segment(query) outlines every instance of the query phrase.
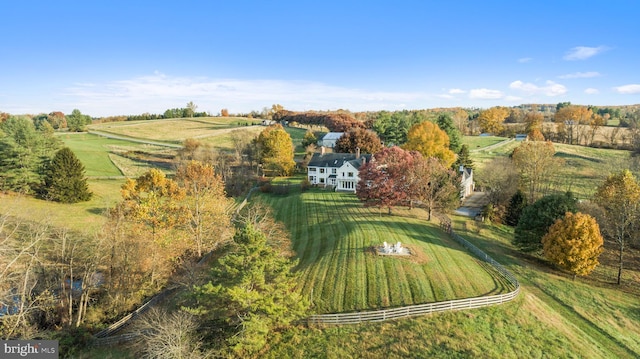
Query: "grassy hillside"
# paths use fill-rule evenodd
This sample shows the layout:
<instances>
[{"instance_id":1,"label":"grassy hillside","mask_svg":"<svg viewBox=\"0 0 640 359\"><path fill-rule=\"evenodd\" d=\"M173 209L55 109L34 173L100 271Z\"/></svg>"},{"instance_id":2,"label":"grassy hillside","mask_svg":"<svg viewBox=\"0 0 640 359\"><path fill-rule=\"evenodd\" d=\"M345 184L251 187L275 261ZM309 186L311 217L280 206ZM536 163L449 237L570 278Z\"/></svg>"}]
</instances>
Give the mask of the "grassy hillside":
<instances>
[{"instance_id":1,"label":"grassy hillside","mask_svg":"<svg viewBox=\"0 0 640 359\"><path fill-rule=\"evenodd\" d=\"M638 291L628 287L619 288L599 279L583 279L571 280L569 275L559 272L536 260L523 258L510 244L511 230L504 227L485 226L463 218L455 218L456 231L501 262L518 277L522 286L520 295L515 301L499 306L468 311L435 314L430 316L383 323L312 328L291 328L274 337L263 356L268 358L295 357L341 358L346 357L376 358L380 357L511 358L535 357L552 358L631 358L640 356L640 313L638 309Z\"/></svg>"},{"instance_id":2,"label":"grassy hillside","mask_svg":"<svg viewBox=\"0 0 640 359\"><path fill-rule=\"evenodd\" d=\"M262 196L274 209L277 219L283 221L290 231L294 249L300 261L298 268L302 273L300 288L304 295L311 300L317 313L340 312L415 304L502 293L509 291L506 285L487 267L451 240L433 223L425 221L426 215L417 209L411 210L396 209L396 215L381 214L378 210L364 208L353 194L339 193L315 190L300 195L296 194L285 196ZM384 241L391 243L401 242L416 254L408 258L378 256L373 247L381 245Z\"/></svg>"}]
</instances>

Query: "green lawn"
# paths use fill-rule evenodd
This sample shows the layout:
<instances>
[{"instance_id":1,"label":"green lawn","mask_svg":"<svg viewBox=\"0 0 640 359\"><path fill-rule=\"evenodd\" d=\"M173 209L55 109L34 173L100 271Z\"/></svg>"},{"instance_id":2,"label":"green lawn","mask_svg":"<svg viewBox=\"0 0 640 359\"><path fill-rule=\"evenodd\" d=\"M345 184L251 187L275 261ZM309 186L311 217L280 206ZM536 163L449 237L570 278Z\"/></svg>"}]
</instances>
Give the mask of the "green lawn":
<instances>
[{"instance_id":1,"label":"green lawn","mask_svg":"<svg viewBox=\"0 0 640 359\"><path fill-rule=\"evenodd\" d=\"M509 139L505 137L493 136L463 136L462 140L462 144L467 144L470 150L474 150L489 146L503 141Z\"/></svg>"},{"instance_id":2,"label":"green lawn","mask_svg":"<svg viewBox=\"0 0 640 359\"><path fill-rule=\"evenodd\" d=\"M294 248L300 261L298 268L303 274L299 286L302 293L313 302L313 309L319 313L341 312L424 303L508 292L509 288L497 278L492 270L468 253L453 241L433 223L426 222L424 214L416 209L411 211L398 209L392 217L377 210L364 208L353 194L338 193L319 190L314 190L298 195L278 196L264 195L260 197L272 206L278 220L283 221L291 233ZM371 247L381 245L385 241L391 244L399 242L413 250L416 255L409 258L377 256Z\"/></svg>"},{"instance_id":3,"label":"green lawn","mask_svg":"<svg viewBox=\"0 0 640 359\"><path fill-rule=\"evenodd\" d=\"M458 312L441 313L417 318L378 323L313 328L295 327L275 334L269 342L269 348L262 356L266 358L297 357L343 358L350 357L377 358L381 357L454 358L632 358L640 356L640 313L638 309L638 291L623 290L606 282L579 278L574 281L571 277L535 260L528 260L511 246L512 230L506 227L485 225L460 217L453 217L456 231L503 264L519 278L522 292L514 301L498 306Z\"/></svg>"},{"instance_id":4,"label":"green lawn","mask_svg":"<svg viewBox=\"0 0 640 359\"><path fill-rule=\"evenodd\" d=\"M127 141L110 139L85 133L79 134L64 134L57 136L63 141L65 146L69 147L75 154L85 167L87 176L122 176L123 174L120 170L111 160L108 155L110 150L108 146L118 146L133 145Z\"/></svg>"}]
</instances>

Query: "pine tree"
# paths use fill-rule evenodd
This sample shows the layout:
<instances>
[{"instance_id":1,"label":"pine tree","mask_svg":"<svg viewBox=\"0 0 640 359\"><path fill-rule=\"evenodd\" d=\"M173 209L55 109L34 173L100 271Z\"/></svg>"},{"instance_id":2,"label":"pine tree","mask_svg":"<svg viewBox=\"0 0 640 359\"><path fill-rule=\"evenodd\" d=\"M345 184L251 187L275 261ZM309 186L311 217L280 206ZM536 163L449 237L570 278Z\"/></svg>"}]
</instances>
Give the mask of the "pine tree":
<instances>
[{"instance_id":1,"label":"pine tree","mask_svg":"<svg viewBox=\"0 0 640 359\"><path fill-rule=\"evenodd\" d=\"M261 232L247 225L235 234L233 249L218 260L211 272L211 280L206 284L195 287L190 295L194 305L186 308L190 312L200 316L210 324L214 323L218 330L209 334L217 336L210 341L221 343L240 357L251 356L263 348L268 337L274 329L288 325L305 314L308 304L294 289L296 284L296 275L291 270L297 263L281 255L268 244L267 237Z\"/></svg>"},{"instance_id":2,"label":"pine tree","mask_svg":"<svg viewBox=\"0 0 640 359\"><path fill-rule=\"evenodd\" d=\"M65 147L56 153L52 161L48 164L45 176L43 190L44 198L54 201L66 203L73 203L90 200L92 194L88 188L85 175L85 170L83 165L69 148Z\"/></svg>"},{"instance_id":3,"label":"pine tree","mask_svg":"<svg viewBox=\"0 0 640 359\"><path fill-rule=\"evenodd\" d=\"M517 226L519 220L525 207L527 206L527 202L526 198L524 194L521 190L518 190L512 197L509 204L507 211L506 218L506 224L507 224L513 227Z\"/></svg>"}]
</instances>

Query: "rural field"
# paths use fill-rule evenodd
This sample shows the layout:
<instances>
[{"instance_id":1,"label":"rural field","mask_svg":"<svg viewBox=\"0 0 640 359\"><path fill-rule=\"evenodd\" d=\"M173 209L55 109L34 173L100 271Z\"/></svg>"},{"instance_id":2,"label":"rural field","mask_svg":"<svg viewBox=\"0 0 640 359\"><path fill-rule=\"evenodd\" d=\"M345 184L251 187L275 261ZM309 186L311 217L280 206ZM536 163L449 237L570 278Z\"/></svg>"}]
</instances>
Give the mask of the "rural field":
<instances>
[{"instance_id":1,"label":"rural field","mask_svg":"<svg viewBox=\"0 0 640 359\"><path fill-rule=\"evenodd\" d=\"M382 214L376 209L363 208L354 195L320 190L313 190L300 194L292 194L287 196L263 195L259 197L273 207L277 219L284 222L291 234L294 249L300 262L297 268L303 273L299 287L303 294L312 301L314 310L320 313L341 312L416 304L504 293L512 290L505 281L483 262L477 260L440 230L436 223L425 221L426 214L418 209L409 210L397 208L394 216ZM386 242L393 244L400 242L416 254L408 258L383 256L376 255L374 247Z\"/></svg>"},{"instance_id":2,"label":"rural field","mask_svg":"<svg viewBox=\"0 0 640 359\"><path fill-rule=\"evenodd\" d=\"M634 172L638 171L637 161L631 156L630 151L610 149L603 149L572 145L553 143L556 152L555 156L562 159L564 164L560 167L554 179L553 190L562 192L571 191L580 199L587 199L591 197L597 188L606 178L609 174L627 168ZM476 176L482 175L482 169L487 162L497 157L508 157L521 142L515 141L507 142L501 146L485 149L488 145L499 143L500 137L487 136L482 140L477 136L464 136L463 142L470 145L476 143L484 143L485 145L471 152L471 157L474 161L477 169Z\"/></svg>"}]
</instances>

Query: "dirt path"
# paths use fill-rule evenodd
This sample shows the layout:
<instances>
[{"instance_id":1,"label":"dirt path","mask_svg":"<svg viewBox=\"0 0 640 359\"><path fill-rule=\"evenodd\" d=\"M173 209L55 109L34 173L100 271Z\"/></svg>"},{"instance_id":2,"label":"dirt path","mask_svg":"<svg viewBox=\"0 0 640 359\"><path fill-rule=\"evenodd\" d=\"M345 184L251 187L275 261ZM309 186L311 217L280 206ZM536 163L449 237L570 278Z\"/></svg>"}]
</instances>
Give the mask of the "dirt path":
<instances>
[{"instance_id":1,"label":"dirt path","mask_svg":"<svg viewBox=\"0 0 640 359\"><path fill-rule=\"evenodd\" d=\"M478 152L488 150L492 150L499 147L503 146L511 142L515 141L515 139L511 138L512 139L507 139L505 140L492 145L480 148L470 150L469 152Z\"/></svg>"},{"instance_id":2,"label":"dirt path","mask_svg":"<svg viewBox=\"0 0 640 359\"><path fill-rule=\"evenodd\" d=\"M93 130L89 130L88 133L108 138L133 142L152 145L167 147L174 148L182 148L182 145L168 143L149 140L130 137L117 135L106 132Z\"/></svg>"}]
</instances>

